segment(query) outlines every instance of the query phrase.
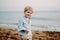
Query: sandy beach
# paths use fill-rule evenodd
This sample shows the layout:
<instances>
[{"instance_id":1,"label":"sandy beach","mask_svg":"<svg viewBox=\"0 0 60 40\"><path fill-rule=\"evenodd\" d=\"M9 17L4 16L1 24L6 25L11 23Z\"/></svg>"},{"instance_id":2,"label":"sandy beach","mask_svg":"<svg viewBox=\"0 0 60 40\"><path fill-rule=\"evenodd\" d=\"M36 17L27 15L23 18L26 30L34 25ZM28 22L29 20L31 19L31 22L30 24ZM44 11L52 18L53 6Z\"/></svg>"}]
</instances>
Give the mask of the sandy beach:
<instances>
[{"instance_id":1,"label":"sandy beach","mask_svg":"<svg viewBox=\"0 0 60 40\"><path fill-rule=\"evenodd\" d=\"M44 31L36 30L32 30L32 34L33 34L32 40L60 40L60 32L50 31ZM17 29L10 29L4 28L0 28L0 40L23 40L18 34L18 33Z\"/></svg>"}]
</instances>

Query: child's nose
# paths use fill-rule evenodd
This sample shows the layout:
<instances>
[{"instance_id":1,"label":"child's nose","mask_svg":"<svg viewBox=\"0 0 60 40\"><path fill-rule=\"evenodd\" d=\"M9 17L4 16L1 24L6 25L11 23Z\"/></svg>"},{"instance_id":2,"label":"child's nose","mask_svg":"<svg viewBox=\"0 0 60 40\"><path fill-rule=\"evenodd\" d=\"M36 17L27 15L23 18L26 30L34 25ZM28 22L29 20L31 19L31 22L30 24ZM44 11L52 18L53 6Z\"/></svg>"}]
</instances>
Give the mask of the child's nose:
<instances>
[{"instance_id":1,"label":"child's nose","mask_svg":"<svg viewBox=\"0 0 60 40\"><path fill-rule=\"evenodd\" d=\"M27 15L30 16L30 14Z\"/></svg>"},{"instance_id":2,"label":"child's nose","mask_svg":"<svg viewBox=\"0 0 60 40\"><path fill-rule=\"evenodd\" d=\"M26 13L29 14L31 13Z\"/></svg>"}]
</instances>

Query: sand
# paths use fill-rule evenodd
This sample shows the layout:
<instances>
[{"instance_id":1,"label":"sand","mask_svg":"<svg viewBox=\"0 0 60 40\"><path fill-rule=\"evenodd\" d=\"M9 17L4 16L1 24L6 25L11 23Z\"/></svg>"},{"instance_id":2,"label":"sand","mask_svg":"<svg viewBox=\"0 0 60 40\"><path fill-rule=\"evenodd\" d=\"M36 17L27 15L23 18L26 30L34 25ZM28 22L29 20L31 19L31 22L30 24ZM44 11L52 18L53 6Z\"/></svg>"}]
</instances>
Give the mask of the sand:
<instances>
[{"instance_id":1,"label":"sand","mask_svg":"<svg viewBox=\"0 0 60 40\"><path fill-rule=\"evenodd\" d=\"M44 31L36 30L32 30L32 34L33 34L32 40L60 40L60 32L58 32L52 31L54 32L50 31ZM17 29L12 29L4 28L0 28L0 40L23 40L18 34L18 33Z\"/></svg>"}]
</instances>

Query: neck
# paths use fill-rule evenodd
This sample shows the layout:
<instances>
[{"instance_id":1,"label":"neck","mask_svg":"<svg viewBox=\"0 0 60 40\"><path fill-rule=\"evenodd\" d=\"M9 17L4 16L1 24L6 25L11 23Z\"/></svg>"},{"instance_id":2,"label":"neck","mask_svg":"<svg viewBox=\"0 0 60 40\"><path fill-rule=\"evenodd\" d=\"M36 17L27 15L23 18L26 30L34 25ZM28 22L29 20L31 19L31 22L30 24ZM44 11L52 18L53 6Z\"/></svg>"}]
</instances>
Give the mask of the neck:
<instances>
[{"instance_id":1,"label":"neck","mask_svg":"<svg viewBox=\"0 0 60 40\"><path fill-rule=\"evenodd\" d=\"M25 18L29 19L31 18L28 18L25 16L24 15Z\"/></svg>"}]
</instances>

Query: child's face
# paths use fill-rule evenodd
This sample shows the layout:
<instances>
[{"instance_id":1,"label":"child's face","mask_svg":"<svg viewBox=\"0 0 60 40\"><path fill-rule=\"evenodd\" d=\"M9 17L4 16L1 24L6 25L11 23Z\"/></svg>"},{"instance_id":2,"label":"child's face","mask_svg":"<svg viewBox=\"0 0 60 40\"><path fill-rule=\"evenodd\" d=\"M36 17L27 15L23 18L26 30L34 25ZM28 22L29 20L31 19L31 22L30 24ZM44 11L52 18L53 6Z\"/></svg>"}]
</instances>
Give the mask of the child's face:
<instances>
[{"instance_id":1,"label":"child's face","mask_svg":"<svg viewBox=\"0 0 60 40\"><path fill-rule=\"evenodd\" d=\"M26 18L30 18L33 12L31 11L27 11L25 12L24 13L24 14Z\"/></svg>"}]
</instances>

